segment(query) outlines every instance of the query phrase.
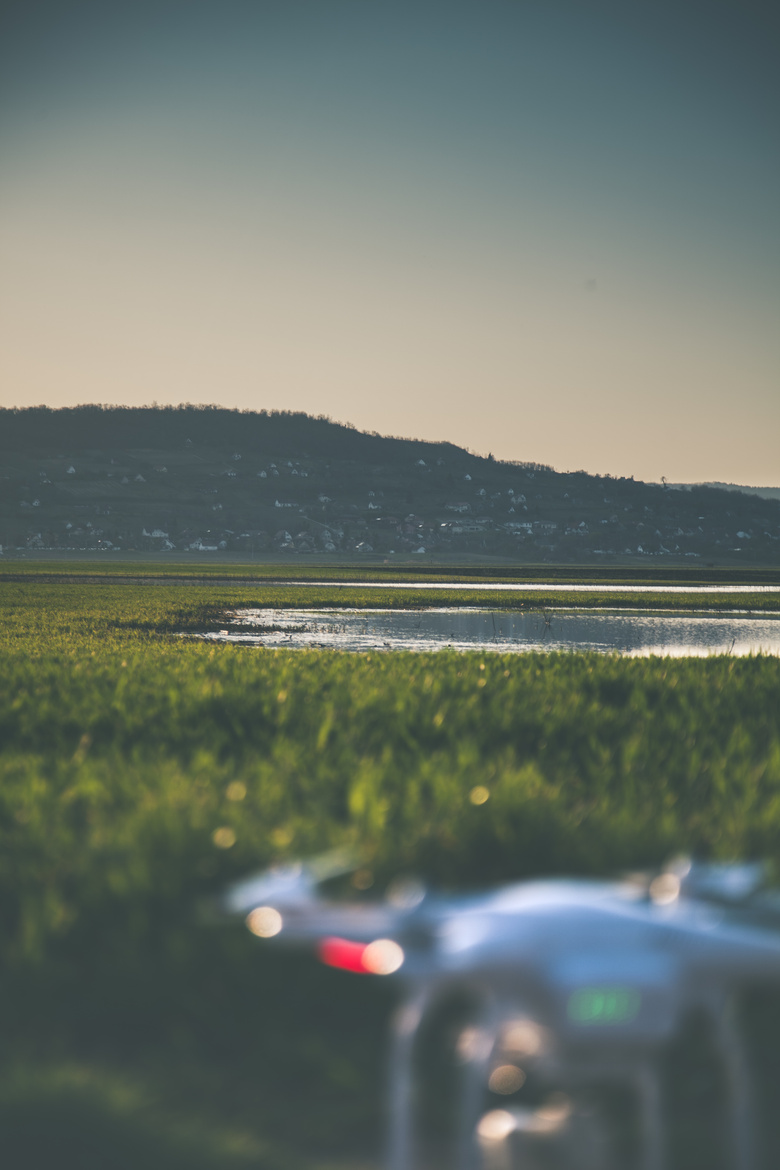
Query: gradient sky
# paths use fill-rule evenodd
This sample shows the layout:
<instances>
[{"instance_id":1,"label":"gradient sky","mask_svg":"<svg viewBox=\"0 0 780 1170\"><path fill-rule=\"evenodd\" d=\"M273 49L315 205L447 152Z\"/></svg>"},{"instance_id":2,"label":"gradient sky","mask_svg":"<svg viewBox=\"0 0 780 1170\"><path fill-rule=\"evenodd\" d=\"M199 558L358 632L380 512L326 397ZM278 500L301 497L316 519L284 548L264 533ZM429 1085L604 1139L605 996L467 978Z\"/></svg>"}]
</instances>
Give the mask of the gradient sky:
<instances>
[{"instance_id":1,"label":"gradient sky","mask_svg":"<svg viewBox=\"0 0 780 1170\"><path fill-rule=\"evenodd\" d=\"M780 485L780 194L778 26L751 2L588 2L584 0L213 0L8 4L2 8L0 401L2 405L211 402L244 408L305 410L385 433L452 441L481 453L647 479Z\"/></svg>"}]
</instances>

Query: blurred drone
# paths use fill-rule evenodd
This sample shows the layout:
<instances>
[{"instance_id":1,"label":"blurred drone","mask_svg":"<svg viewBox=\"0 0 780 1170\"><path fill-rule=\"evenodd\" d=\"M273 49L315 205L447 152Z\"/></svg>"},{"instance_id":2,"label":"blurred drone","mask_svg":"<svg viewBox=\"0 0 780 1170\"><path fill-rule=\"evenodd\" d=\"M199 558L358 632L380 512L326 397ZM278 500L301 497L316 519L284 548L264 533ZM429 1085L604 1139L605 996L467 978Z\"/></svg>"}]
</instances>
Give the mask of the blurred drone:
<instances>
[{"instance_id":1,"label":"blurred drone","mask_svg":"<svg viewBox=\"0 0 780 1170\"><path fill-rule=\"evenodd\" d=\"M324 893L337 875L356 869L353 857L338 853L268 871L229 888L222 909L245 918L248 929L259 938L308 946L326 964L346 971L401 980L402 1003L394 1018L389 1071L388 1170L708 1170L770 1170L780 1163L780 893L767 886L767 872L761 864L714 865L680 861L653 875L637 875L619 882L552 880L527 882L469 896L436 896L411 879L391 886L384 901L339 900Z\"/></svg>"}]
</instances>

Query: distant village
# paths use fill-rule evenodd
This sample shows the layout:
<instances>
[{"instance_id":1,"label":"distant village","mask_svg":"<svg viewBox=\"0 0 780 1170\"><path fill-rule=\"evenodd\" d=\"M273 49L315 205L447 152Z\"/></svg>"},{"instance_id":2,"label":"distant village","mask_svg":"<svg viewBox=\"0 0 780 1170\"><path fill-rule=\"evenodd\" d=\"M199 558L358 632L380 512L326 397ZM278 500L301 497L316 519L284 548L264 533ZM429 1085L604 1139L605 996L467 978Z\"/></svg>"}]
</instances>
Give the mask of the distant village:
<instances>
[{"instance_id":1,"label":"distant village","mask_svg":"<svg viewBox=\"0 0 780 1170\"><path fill-rule=\"evenodd\" d=\"M325 429L315 452L305 450L306 435L285 434L286 448L268 452L248 434L244 443L225 446L216 427L213 443L198 435L165 436L158 447L95 447L58 440L61 450L42 443L0 450L0 541L5 555L44 550L142 551L168 553L354 557L483 555L524 561L574 563L651 558L682 562L780 564L780 500L710 487L681 488L576 472L564 473L530 462L509 463L480 457L452 446L393 440L362 444L373 436L333 436L356 450L327 452Z\"/></svg>"}]
</instances>

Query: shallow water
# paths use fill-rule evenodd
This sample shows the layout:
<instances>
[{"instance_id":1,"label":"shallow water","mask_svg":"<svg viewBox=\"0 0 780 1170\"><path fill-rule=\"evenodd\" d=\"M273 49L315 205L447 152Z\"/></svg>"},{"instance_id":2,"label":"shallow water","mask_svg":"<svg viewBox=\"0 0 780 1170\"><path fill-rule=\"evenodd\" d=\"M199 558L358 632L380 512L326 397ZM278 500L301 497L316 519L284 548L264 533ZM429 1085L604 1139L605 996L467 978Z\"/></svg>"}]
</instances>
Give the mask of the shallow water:
<instances>
[{"instance_id":1,"label":"shallow water","mask_svg":"<svg viewBox=\"0 0 780 1170\"><path fill-rule=\"evenodd\" d=\"M525 582L489 582L403 581L399 582L377 581L302 581L294 580L281 583L298 588L350 588L361 587L375 589L438 589L455 590L569 592L596 593L601 592L698 594L780 593L780 585L680 585L624 584L620 582L588 584L566 584L531 581Z\"/></svg>"},{"instance_id":2,"label":"shallow water","mask_svg":"<svg viewBox=\"0 0 780 1170\"><path fill-rule=\"evenodd\" d=\"M650 655L699 656L720 653L743 655L761 652L780 656L780 617L742 614L672 614L563 610L549 614L452 608L432 608L423 610L285 609L241 609L227 630L203 636L210 640L238 642L273 648L325 648L353 651L378 650L484 650L502 652L587 650L636 656Z\"/></svg>"}]
</instances>

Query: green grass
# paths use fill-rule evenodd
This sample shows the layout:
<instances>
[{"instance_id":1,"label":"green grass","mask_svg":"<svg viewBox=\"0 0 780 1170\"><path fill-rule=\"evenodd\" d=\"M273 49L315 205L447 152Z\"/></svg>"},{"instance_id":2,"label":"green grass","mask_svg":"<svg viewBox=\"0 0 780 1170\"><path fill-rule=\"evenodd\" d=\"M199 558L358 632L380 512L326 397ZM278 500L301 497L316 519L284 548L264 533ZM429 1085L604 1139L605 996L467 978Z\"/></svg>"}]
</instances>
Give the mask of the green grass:
<instances>
[{"instance_id":1,"label":"green grass","mask_svg":"<svg viewBox=\"0 0 780 1170\"><path fill-rule=\"evenodd\" d=\"M354 581L361 584L366 582L432 580L447 582L526 582L541 581L567 583L664 584L741 584L780 585L780 571L776 568L724 568L664 565L618 566L506 565L453 565L424 563L376 564L357 565L353 562L317 564L296 559L280 562L251 563L245 559L233 562L227 560L199 562L192 556L182 560L150 555L145 559L122 561L95 555L88 559L25 559L10 557L0 562L0 579L46 578L58 581L92 579L166 580L251 582L294 581Z\"/></svg>"},{"instance_id":2,"label":"green grass","mask_svg":"<svg viewBox=\"0 0 780 1170\"><path fill-rule=\"evenodd\" d=\"M198 920L198 903L232 879L273 861L345 843L360 847L379 886L398 870L421 872L436 884L459 888L554 872L599 874L658 863L681 849L712 857L770 857L780 868L780 661L771 658L629 659L591 655L363 654L274 651L185 641L171 631L197 629L232 604L300 604L299 591L279 587L21 583L0 583L0 942L3 1055L0 1065L0 1112L8 1165L94 1167L297 1168L344 1153L364 1158L380 1123L381 1038L394 993L383 981L352 979L265 947L240 928L211 929ZM226 826L236 835L232 849L217 849L212 835ZM476 783L489 788L490 799L478 808L468 798ZM373 591L357 587L349 604L370 603Z\"/></svg>"},{"instance_id":3,"label":"green grass","mask_svg":"<svg viewBox=\"0 0 780 1170\"><path fill-rule=\"evenodd\" d=\"M75 637L90 641L133 630L159 634L179 632L197 633L225 625L225 614L239 607L299 608L314 607L383 608L418 608L444 606L470 606L489 609L551 610L556 608L648 610L721 613L743 611L771 614L780 613L780 594L764 593L724 594L622 593L618 590L587 594L563 591L550 594L531 589L496 593L484 590L415 589L412 585L390 591L366 585L336 587L300 584L246 583L182 584L163 580L150 584L135 579L95 581L52 581L33 576L26 580L0 579L4 622L0 641L29 640L31 629L46 633L48 649L64 636L69 646Z\"/></svg>"}]
</instances>

